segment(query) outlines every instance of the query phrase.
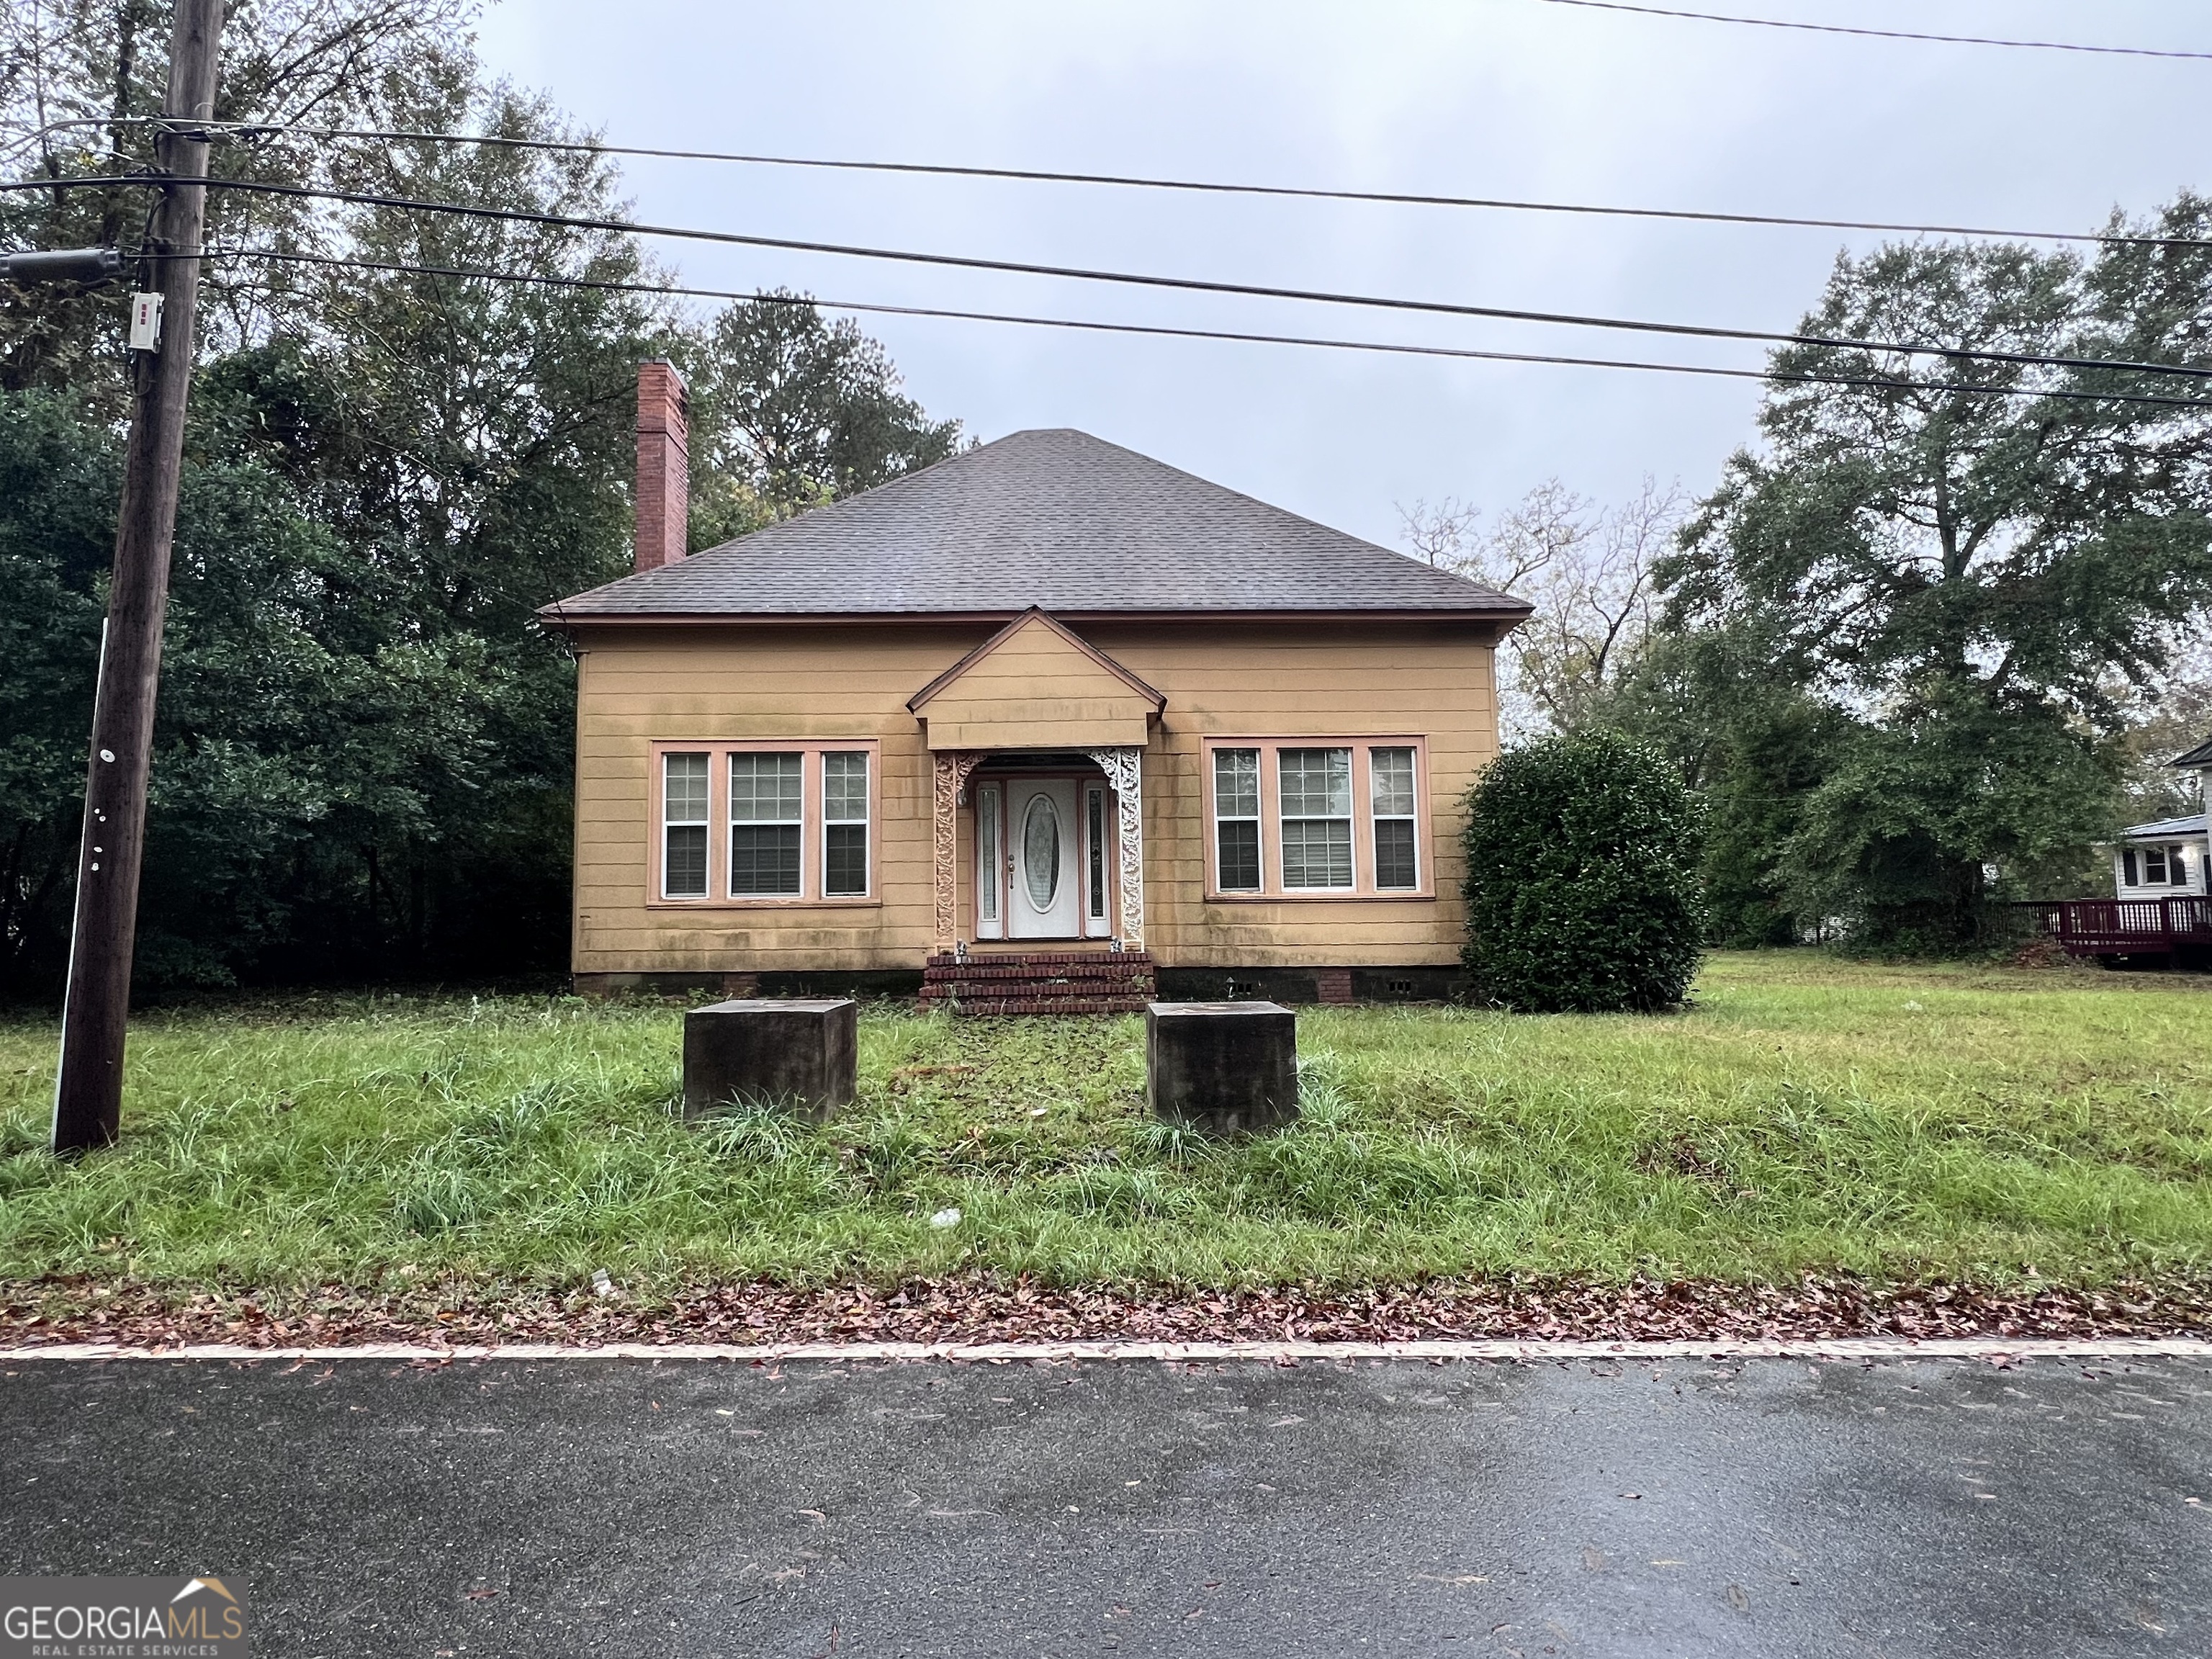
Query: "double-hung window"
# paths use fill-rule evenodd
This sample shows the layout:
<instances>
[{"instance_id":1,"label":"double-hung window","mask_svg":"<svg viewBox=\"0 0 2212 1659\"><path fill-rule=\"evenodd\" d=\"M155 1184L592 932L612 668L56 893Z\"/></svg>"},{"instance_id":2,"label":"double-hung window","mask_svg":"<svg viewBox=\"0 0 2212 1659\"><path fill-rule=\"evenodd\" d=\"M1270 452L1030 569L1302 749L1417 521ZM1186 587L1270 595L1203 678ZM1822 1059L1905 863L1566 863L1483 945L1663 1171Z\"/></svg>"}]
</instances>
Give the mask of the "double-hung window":
<instances>
[{"instance_id":1,"label":"double-hung window","mask_svg":"<svg viewBox=\"0 0 2212 1659\"><path fill-rule=\"evenodd\" d=\"M663 755L662 896L671 898L703 898L709 893L708 872L710 757L708 753L670 751Z\"/></svg>"},{"instance_id":2,"label":"double-hung window","mask_svg":"<svg viewBox=\"0 0 2212 1659\"><path fill-rule=\"evenodd\" d=\"M2160 886L2186 886L2189 879L2185 854L2183 847L2149 846L2138 849L2123 849L2125 884L2131 885Z\"/></svg>"},{"instance_id":3,"label":"double-hung window","mask_svg":"<svg viewBox=\"0 0 2212 1659\"><path fill-rule=\"evenodd\" d=\"M1279 751L1282 883L1287 890L1350 890L1354 886L1352 815L1351 749L1334 748L1285 748Z\"/></svg>"},{"instance_id":4,"label":"double-hung window","mask_svg":"<svg viewBox=\"0 0 2212 1659\"><path fill-rule=\"evenodd\" d=\"M802 891L803 757L798 753L744 753L730 756L730 839L729 891L732 897L799 896Z\"/></svg>"},{"instance_id":5,"label":"double-hung window","mask_svg":"<svg viewBox=\"0 0 2212 1659\"><path fill-rule=\"evenodd\" d=\"M1261 862L1259 753L1258 749L1221 747L1213 750L1217 888L1227 892L1258 892L1263 885Z\"/></svg>"},{"instance_id":6,"label":"double-hung window","mask_svg":"<svg viewBox=\"0 0 2212 1659\"><path fill-rule=\"evenodd\" d=\"M651 894L656 902L718 905L871 902L874 902L878 748L873 740L658 743L652 744L659 801Z\"/></svg>"},{"instance_id":7,"label":"double-hung window","mask_svg":"<svg viewBox=\"0 0 2212 1659\"><path fill-rule=\"evenodd\" d=\"M1204 740L1204 776L1211 823L1206 890L1220 898L1426 898L1434 896L1428 861L1425 748L1421 738L1243 738L1225 737Z\"/></svg>"},{"instance_id":8,"label":"double-hung window","mask_svg":"<svg viewBox=\"0 0 2212 1659\"><path fill-rule=\"evenodd\" d=\"M1410 747L1375 747L1370 748L1374 884L1378 890L1412 890L1419 888L1417 816L1414 782L1414 750Z\"/></svg>"},{"instance_id":9,"label":"double-hung window","mask_svg":"<svg viewBox=\"0 0 2212 1659\"><path fill-rule=\"evenodd\" d=\"M823 781L824 866L823 890L826 896L865 896L868 891L869 791L868 756L865 750L832 750L823 753Z\"/></svg>"}]
</instances>

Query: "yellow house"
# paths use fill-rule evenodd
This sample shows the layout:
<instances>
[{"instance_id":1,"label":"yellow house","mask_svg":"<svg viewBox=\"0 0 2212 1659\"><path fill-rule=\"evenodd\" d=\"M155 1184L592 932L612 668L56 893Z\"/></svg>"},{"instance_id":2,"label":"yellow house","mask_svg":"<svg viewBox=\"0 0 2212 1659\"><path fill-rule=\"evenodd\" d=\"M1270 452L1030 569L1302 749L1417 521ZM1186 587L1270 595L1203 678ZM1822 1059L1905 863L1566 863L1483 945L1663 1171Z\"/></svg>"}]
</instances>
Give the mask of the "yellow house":
<instances>
[{"instance_id":1,"label":"yellow house","mask_svg":"<svg viewBox=\"0 0 2212 1659\"><path fill-rule=\"evenodd\" d=\"M685 436L682 383L665 364L641 374L637 573L543 611L579 658L573 969L580 989L709 984L767 992L914 988L993 1010L1128 1006L1146 994L1337 1000L1441 996L1455 977L1462 936L1460 797L1497 747L1493 651L1528 607L1516 599L1073 430L1025 430L724 545L684 556Z\"/></svg>"}]
</instances>

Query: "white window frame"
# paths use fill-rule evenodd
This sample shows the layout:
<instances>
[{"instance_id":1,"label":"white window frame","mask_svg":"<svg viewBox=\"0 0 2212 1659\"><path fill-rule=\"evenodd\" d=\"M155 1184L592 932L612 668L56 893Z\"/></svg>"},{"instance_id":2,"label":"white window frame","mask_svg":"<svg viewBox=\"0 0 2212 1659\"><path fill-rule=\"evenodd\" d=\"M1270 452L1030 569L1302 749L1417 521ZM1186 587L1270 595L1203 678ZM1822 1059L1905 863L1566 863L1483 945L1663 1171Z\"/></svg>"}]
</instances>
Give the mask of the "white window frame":
<instances>
[{"instance_id":1,"label":"white window frame","mask_svg":"<svg viewBox=\"0 0 2212 1659\"><path fill-rule=\"evenodd\" d=\"M713 894L714 805L714 768L712 752L697 749L672 748L660 752L657 769L659 793L659 890L661 897L682 902L708 899ZM675 893L669 887L673 830L696 829L702 832L700 885L697 892ZM701 794L697 817L675 818L669 785L678 760L701 762Z\"/></svg>"},{"instance_id":2,"label":"white window frame","mask_svg":"<svg viewBox=\"0 0 2212 1659\"><path fill-rule=\"evenodd\" d=\"M1412 744L1373 744L1366 747L1369 777L1369 838L1375 890L1379 893L1417 893L1423 888L1425 873L1421 860L1420 805L1422 797L1419 750ZM1405 823L1411 832L1413 855L1413 879L1409 884L1385 888L1381 884L1382 865L1381 826L1387 823ZM1382 784L1376 758L1382 754L1405 755L1407 766L1408 811L1384 813L1380 804Z\"/></svg>"},{"instance_id":3,"label":"white window frame","mask_svg":"<svg viewBox=\"0 0 2212 1659\"><path fill-rule=\"evenodd\" d=\"M1275 805L1281 885L1285 892L1297 894L1352 894L1359 890L1358 793L1355 777L1356 747L1341 742L1321 742L1305 744L1284 744L1277 750ZM1283 775L1283 757L1293 753L1343 757L1344 811L1340 812L1291 814ZM1289 878L1291 826L1294 822L1302 825L1342 823L1345 829L1346 880L1340 884L1292 883ZM1324 781L1333 785L1333 761L1324 761Z\"/></svg>"},{"instance_id":4,"label":"white window frame","mask_svg":"<svg viewBox=\"0 0 2212 1659\"><path fill-rule=\"evenodd\" d=\"M820 752L817 792L821 805L820 860L822 894L824 899L870 897L873 891L874 855L873 805L876 787L873 756L866 750L825 746ZM830 890L830 830L858 827L862 836L861 886L857 890ZM830 784L832 761L856 757L861 765L862 806L859 817L830 816Z\"/></svg>"},{"instance_id":5,"label":"white window frame","mask_svg":"<svg viewBox=\"0 0 2212 1659\"><path fill-rule=\"evenodd\" d=\"M1255 896L1266 891L1267 838L1265 834L1264 757L1259 746L1223 743L1211 747L1206 755L1206 781L1212 823L1210 864L1218 891ZM1226 887L1220 879L1223 824L1249 823L1253 827L1255 882L1252 886ZM1220 757L1225 754L1249 755L1252 757L1250 812L1224 813L1220 791Z\"/></svg>"},{"instance_id":6,"label":"white window frame","mask_svg":"<svg viewBox=\"0 0 2212 1659\"><path fill-rule=\"evenodd\" d=\"M726 878L728 896L734 900L788 900L805 897L810 887L807 855L808 755L804 750L762 749L734 751L726 759ZM736 884L735 836L740 829L787 829L791 830L798 854L794 886L789 889L739 890ZM738 757L752 760L789 758L796 763L795 812L790 817L738 818L734 793Z\"/></svg>"},{"instance_id":7,"label":"white window frame","mask_svg":"<svg viewBox=\"0 0 2212 1659\"><path fill-rule=\"evenodd\" d=\"M1081 785L1080 829L1083 844L1084 908L1082 933L1087 938L1111 937L1114 930L1113 890L1118 850L1118 815L1105 782L1087 781Z\"/></svg>"}]
</instances>

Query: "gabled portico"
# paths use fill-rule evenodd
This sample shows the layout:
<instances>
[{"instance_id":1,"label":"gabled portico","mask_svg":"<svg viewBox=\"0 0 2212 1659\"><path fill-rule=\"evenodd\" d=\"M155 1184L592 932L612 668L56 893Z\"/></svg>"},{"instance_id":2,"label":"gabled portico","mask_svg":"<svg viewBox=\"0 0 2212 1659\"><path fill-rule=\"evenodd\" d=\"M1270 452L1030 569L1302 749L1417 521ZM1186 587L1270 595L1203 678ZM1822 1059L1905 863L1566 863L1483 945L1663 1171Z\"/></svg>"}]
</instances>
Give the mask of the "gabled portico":
<instances>
[{"instance_id":1,"label":"gabled portico","mask_svg":"<svg viewBox=\"0 0 2212 1659\"><path fill-rule=\"evenodd\" d=\"M1042 610L1032 606L920 690L907 705L922 726L933 766L936 946L939 955L962 951L970 941L1034 941L1140 951L1144 947L1142 755L1165 704L1164 696ZM970 906L958 903L962 811L969 815L976 867Z\"/></svg>"}]
</instances>

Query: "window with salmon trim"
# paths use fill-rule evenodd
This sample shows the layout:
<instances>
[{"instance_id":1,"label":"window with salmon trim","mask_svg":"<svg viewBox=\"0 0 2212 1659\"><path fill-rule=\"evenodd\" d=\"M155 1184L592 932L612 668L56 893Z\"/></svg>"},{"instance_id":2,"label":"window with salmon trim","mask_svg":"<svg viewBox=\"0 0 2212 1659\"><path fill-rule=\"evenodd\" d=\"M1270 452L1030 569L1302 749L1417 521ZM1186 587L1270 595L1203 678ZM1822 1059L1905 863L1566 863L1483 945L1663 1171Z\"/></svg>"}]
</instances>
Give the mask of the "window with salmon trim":
<instances>
[{"instance_id":1,"label":"window with salmon trim","mask_svg":"<svg viewBox=\"0 0 2212 1659\"><path fill-rule=\"evenodd\" d=\"M1224 900L1432 898L1425 741L1419 738L1251 738L1224 737L1204 740L1203 776L1208 817L1206 885L1208 897Z\"/></svg>"},{"instance_id":2,"label":"window with salmon trim","mask_svg":"<svg viewBox=\"0 0 2212 1659\"><path fill-rule=\"evenodd\" d=\"M873 904L878 898L876 879L878 745L872 740L654 741L653 770L659 794L648 902L690 908Z\"/></svg>"}]
</instances>

